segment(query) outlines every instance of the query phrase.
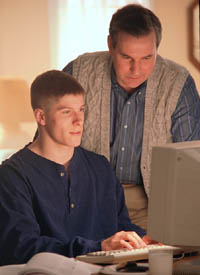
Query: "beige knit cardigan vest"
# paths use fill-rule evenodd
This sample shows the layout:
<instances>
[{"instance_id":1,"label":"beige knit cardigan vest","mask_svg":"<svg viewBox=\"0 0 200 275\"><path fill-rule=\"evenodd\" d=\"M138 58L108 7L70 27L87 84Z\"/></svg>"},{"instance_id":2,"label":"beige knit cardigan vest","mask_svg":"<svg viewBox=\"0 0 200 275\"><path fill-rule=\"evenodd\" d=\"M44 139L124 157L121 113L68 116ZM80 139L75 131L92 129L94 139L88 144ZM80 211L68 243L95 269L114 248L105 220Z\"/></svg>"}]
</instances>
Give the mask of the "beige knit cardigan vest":
<instances>
[{"instance_id":1,"label":"beige knit cardigan vest","mask_svg":"<svg viewBox=\"0 0 200 275\"><path fill-rule=\"evenodd\" d=\"M143 178L145 189L148 196L149 194L149 183L151 167L151 160L152 146L172 142L171 131L171 116L174 111L183 86L188 75L188 71L183 67L173 62L157 56L156 64L153 72L148 79L145 98L145 103L144 126L142 150L141 163L141 171ZM87 149L103 155L109 160L110 156L110 104L111 82L111 69L112 61L108 52L96 52L94 53L87 53L80 56L74 61L73 68L73 75L82 85L86 92L85 101L86 107L84 129L81 146Z\"/></svg>"}]
</instances>

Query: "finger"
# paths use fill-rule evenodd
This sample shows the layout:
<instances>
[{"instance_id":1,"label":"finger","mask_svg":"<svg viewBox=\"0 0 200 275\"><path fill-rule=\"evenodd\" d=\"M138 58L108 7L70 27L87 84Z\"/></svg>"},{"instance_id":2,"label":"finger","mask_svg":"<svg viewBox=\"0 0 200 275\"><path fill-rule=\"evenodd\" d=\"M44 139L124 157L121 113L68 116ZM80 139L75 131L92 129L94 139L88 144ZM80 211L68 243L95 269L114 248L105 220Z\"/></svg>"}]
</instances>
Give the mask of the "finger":
<instances>
[{"instance_id":1,"label":"finger","mask_svg":"<svg viewBox=\"0 0 200 275\"><path fill-rule=\"evenodd\" d=\"M132 250L133 248L133 246L128 242L124 240L120 240L120 247L121 245L120 249L125 249Z\"/></svg>"},{"instance_id":2,"label":"finger","mask_svg":"<svg viewBox=\"0 0 200 275\"><path fill-rule=\"evenodd\" d=\"M148 245L152 243L152 239L147 235L144 235L146 236L142 236L144 237L142 238L144 242Z\"/></svg>"},{"instance_id":3,"label":"finger","mask_svg":"<svg viewBox=\"0 0 200 275\"><path fill-rule=\"evenodd\" d=\"M147 245L152 244L162 245L162 243L156 241L151 239L148 235L145 235L142 239Z\"/></svg>"},{"instance_id":4,"label":"finger","mask_svg":"<svg viewBox=\"0 0 200 275\"><path fill-rule=\"evenodd\" d=\"M146 247L146 243L142 240L136 232L131 231L125 232L126 231L121 231L117 233L115 234L117 235L115 235L118 240L124 240L128 242L129 242L130 245L132 245L132 247L137 248Z\"/></svg>"},{"instance_id":5,"label":"finger","mask_svg":"<svg viewBox=\"0 0 200 275\"><path fill-rule=\"evenodd\" d=\"M133 244L133 247L138 248L146 247L146 243L139 237L140 236L136 234L138 233L133 232L129 232L127 236L129 241L132 246Z\"/></svg>"}]
</instances>

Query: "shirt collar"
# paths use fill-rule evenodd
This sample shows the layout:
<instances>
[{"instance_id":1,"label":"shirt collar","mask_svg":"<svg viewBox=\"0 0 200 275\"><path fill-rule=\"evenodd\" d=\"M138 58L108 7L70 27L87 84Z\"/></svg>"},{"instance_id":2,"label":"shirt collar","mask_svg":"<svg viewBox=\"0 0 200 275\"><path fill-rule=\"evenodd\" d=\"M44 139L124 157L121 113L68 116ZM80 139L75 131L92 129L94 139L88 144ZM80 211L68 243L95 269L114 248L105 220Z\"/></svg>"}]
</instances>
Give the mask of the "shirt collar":
<instances>
[{"instance_id":1,"label":"shirt collar","mask_svg":"<svg viewBox=\"0 0 200 275\"><path fill-rule=\"evenodd\" d=\"M43 170L45 170L49 172L51 169L56 168L56 170L60 171L61 170L65 170L65 169L64 165L60 164L45 158L35 153L28 148L28 146L30 143L24 147L25 148L21 150L19 150L23 152L22 154L26 156L25 158L27 162L28 162L32 165L33 165L34 167L36 162L38 167L39 166L43 168ZM73 156L71 160L69 165L69 169L74 169L80 160L79 156L80 152L80 148L79 147L75 147Z\"/></svg>"}]
</instances>

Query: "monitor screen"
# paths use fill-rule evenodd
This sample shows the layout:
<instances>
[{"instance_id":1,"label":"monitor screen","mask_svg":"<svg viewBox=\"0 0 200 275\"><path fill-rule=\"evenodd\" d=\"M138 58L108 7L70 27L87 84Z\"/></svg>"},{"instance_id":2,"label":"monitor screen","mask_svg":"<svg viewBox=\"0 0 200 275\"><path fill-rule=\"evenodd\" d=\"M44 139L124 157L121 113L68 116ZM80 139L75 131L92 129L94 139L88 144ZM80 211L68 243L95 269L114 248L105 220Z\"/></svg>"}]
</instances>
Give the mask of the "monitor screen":
<instances>
[{"instance_id":1,"label":"monitor screen","mask_svg":"<svg viewBox=\"0 0 200 275\"><path fill-rule=\"evenodd\" d=\"M147 234L153 239L162 243L176 246L187 247L200 247L200 141L187 141L189 142L172 143L153 147L152 152L152 158L150 184L150 191L148 213L148 223Z\"/></svg>"}]
</instances>

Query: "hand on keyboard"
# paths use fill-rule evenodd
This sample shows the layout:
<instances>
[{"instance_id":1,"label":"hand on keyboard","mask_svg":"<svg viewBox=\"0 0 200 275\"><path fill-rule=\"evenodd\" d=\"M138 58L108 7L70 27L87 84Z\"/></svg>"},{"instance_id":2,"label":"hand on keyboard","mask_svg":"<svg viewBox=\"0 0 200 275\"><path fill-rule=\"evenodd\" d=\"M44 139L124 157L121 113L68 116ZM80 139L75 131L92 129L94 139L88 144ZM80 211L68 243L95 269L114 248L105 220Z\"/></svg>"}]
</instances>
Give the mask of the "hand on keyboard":
<instances>
[{"instance_id":1,"label":"hand on keyboard","mask_svg":"<svg viewBox=\"0 0 200 275\"><path fill-rule=\"evenodd\" d=\"M155 244L160 245L162 245L162 243L158 243L158 242L153 240L147 235L145 235L142 239L146 244L147 245Z\"/></svg>"},{"instance_id":2,"label":"hand on keyboard","mask_svg":"<svg viewBox=\"0 0 200 275\"><path fill-rule=\"evenodd\" d=\"M118 232L112 236L104 240L101 244L102 250L107 251L107 250L126 249L141 248L146 247L146 245L145 241L140 238L137 234L136 232L128 231L121 231L119 232Z\"/></svg>"}]
</instances>

